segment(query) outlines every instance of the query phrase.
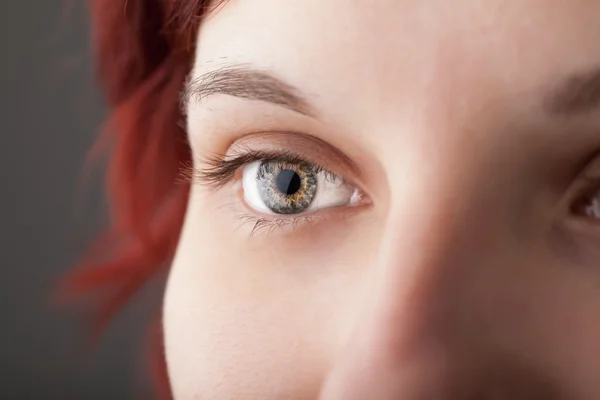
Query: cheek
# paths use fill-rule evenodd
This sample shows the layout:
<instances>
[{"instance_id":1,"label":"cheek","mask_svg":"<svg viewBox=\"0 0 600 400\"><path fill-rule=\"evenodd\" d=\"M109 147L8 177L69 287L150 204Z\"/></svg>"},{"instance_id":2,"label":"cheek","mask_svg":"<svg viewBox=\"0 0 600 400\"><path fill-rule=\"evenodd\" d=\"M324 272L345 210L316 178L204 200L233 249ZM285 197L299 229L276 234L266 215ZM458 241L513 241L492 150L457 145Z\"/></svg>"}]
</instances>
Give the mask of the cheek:
<instances>
[{"instance_id":1,"label":"cheek","mask_svg":"<svg viewBox=\"0 0 600 400\"><path fill-rule=\"evenodd\" d=\"M278 399L282 398L297 399L314 397L317 392L325 363L318 339L313 333L305 329L306 307L302 308L291 299L272 298L274 304L260 305L253 299L242 300L239 295L230 293L223 287L209 286L198 282L192 283L183 274L178 274L178 265L174 267L165 301L165 341L170 378L176 399L201 398L214 399ZM315 326L322 326L322 321L316 321Z\"/></svg>"},{"instance_id":2,"label":"cheek","mask_svg":"<svg viewBox=\"0 0 600 400\"><path fill-rule=\"evenodd\" d=\"M286 259L239 245L236 241L253 240L246 237L242 238L210 223L199 224L190 222L184 230L176 259L173 263L165 297L164 314L165 343L170 379L176 399L200 398L231 399L313 399L317 397L323 379L347 338L353 318L352 313L359 309L357 291L363 269L355 268L333 255L322 265L308 264L312 258L305 254L301 261L291 265ZM193 209L187 220L210 219L209 213L194 215Z\"/></svg>"}]
</instances>

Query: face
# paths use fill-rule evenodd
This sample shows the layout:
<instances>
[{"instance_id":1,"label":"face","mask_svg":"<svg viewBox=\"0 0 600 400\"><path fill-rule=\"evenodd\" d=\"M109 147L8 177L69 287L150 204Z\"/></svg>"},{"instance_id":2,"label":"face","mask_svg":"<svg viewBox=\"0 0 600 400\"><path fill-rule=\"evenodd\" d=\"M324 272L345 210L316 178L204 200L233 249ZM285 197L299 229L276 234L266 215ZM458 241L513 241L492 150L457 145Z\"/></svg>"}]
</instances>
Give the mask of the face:
<instances>
[{"instance_id":1,"label":"face","mask_svg":"<svg viewBox=\"0 0 600 400\"><path fill-rule=\"evenodd\" d=\"M186 93L189 140L194 156L192 188L184 227L167 288L164 309L166 355L175 399L319 399L323 400L510 399L599 399L600 391L600 155L600 0L532 0L528 1L354 0L232 0L202 24L197 40L197 54Z\"/></svg>"}]
</instances>

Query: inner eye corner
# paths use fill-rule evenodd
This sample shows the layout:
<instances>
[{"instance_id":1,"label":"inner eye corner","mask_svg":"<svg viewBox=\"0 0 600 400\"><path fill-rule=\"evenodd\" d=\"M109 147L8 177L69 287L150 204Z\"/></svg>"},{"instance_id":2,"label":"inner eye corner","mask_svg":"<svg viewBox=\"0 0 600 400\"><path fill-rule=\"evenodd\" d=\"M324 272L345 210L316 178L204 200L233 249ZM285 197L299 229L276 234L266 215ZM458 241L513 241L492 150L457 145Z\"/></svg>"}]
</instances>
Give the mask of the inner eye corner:
<instances>
[{"instance_id":1,"label":"inner eye corner","mask_svg":"<svg viewBox=\"0 0 600 400\"><path fill-rule=\"evenodd\" d=\"M591 219L600 220L600 179L584 179L583 182L578 185L572 196L569 196L567 210L569 215L579 219Z\"/></svg>"}]
</instances>

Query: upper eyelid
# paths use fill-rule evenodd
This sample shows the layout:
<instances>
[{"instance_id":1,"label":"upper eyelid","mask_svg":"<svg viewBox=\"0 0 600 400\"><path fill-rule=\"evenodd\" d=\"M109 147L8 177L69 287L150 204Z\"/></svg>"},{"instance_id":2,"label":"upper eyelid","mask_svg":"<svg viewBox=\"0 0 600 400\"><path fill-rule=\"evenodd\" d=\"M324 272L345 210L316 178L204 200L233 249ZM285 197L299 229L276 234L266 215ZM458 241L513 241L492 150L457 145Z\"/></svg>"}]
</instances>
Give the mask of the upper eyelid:
<instances>
[{"instance_id":1,"label":"upper eyelid","mask_svg":"<svg viewBox=\"0 0 600 400\"><path fill-rule=\"evenodd\" d=\"M328 168L317 162L313 161L293 152L282 150L253 150L249 149L233 156L216 156L204 158L202 162L205 166L197 168L193 171L193 176L194 180L206 185L218 188L224 185L231 180L238 169L252 162L260 161L275 162L306 163L316 167L321 171L338 176L335 172L330 171ZM340 178L345 179L342 175Z\"/></svg>"},{"instance_id":2,"label":"upper eyelid","mask_svg":"<svg viewBox=\"0 0 600 400\"><path fill-rule=\"evenodd\" d=\"M312 135L300 132L290 132L264 131L241 137L232 147L233 151L239 148L250 147L253 142L263 141L268 144L274 144L276 147L285 149L292 148L301 155L307 158L316 158L333 157L338 161L342 162L352 169L354 174L358 175L362 174L357 164L343 152L336 147L321 139ZM310 153L322 153L312 156Z\"/></svg>"},{"instance_id":3,"label":"upper eyelid","mask_svg":"<svg viewBox=\"0 0 600 400\"><path fill-rule=\"evenodd\" d=\"M218 180L212 179L208 180L209 185L219 187L220 178L230 177L233 171L229 167L235 164L238 168L248 161L255 161L258 153L268 159L282 159L295 162L307 162L319 166L323 169L341 177L346 181L358 186L363 186L362 172L356 163L334 146L315 136L302 133L287 131L263 131L243 135L234 140L227 150L222 153L196 153L194 158L196 166L191 172L196 181L207 182L206 178L219 178ZM221 176L215 173L221 171Z\"/></svg>"}]
</instances>

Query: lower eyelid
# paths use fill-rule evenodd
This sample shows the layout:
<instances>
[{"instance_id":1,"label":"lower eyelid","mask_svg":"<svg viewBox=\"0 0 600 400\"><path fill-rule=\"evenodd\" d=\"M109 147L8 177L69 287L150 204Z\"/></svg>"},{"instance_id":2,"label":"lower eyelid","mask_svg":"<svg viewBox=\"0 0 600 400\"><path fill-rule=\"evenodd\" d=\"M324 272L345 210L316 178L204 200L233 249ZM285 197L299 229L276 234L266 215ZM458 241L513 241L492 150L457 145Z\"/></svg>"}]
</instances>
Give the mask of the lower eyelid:
<instances>
[{"instance_id":1,"label":"lower eyelid","mask_svg":"<svg viewBox=\"0 0 600 400\"><path fill-rule=\"evenodd\" d=\"M314 226L329 221L344 220L350 218L361 210L361 206L349 207L334 207L328 208L296 214L284 215L286 214L264 214L250 208L244 200L241 182L237 181L231 187L233 196L235 196L235 200L229 202L225 210L227 215L232 217L237 227L249 226L250 230L249 234L253 235L260 232L274 233L274 231L284 231L284 233L289 233Z\"/></svg>"},{"instance_id":2,"label":"lower eyelid","mask_svg":"<svg viewBox=\"0 0 600 400\"><path fill-rule=\"evenodd\" d=\"M292 215L268 214L260 213L250 208L244 200L244 196L239 182L236 182L233 187L235 200L229 203L225 210L227 216L232 218L236 228L249 228L248 234L252 236L258 233L272 233L276 230L282 230L289 232L305 227L326 217L317 212Z\"/></svg>"}]
</instances>

